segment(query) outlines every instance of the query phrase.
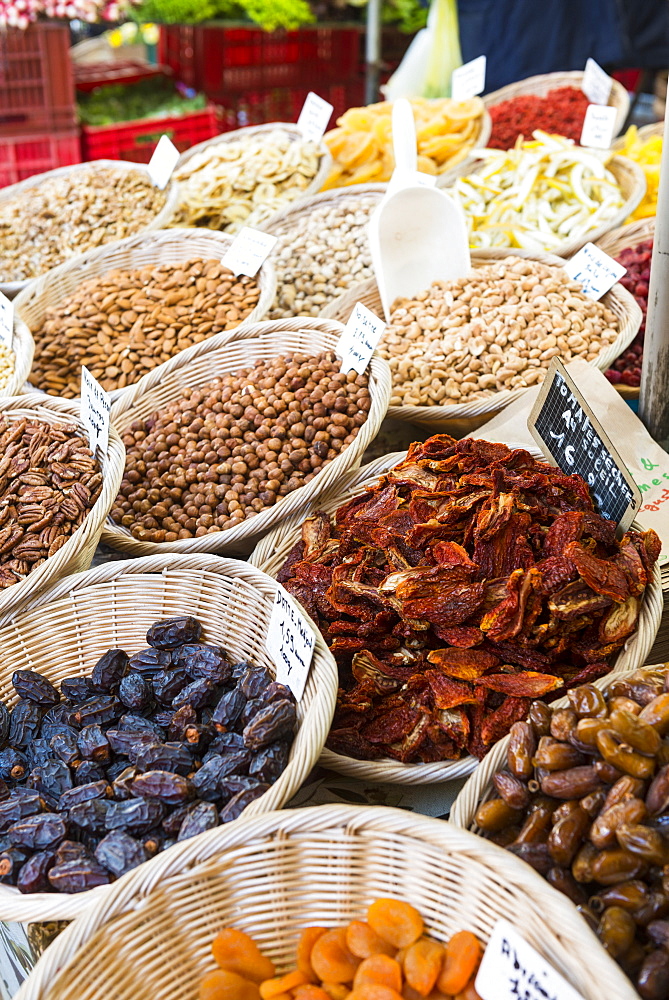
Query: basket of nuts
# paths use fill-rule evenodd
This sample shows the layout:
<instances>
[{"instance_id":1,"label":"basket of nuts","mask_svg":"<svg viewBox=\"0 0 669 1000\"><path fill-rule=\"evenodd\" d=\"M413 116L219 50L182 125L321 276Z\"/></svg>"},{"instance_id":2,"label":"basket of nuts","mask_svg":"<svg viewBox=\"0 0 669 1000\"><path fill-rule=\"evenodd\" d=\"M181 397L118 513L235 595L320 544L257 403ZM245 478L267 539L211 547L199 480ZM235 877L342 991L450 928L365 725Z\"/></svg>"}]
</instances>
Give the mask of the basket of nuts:
<instances>
[{"instance_id":1,"label":"basket of nuts","mask_svg":"<svg viewBox=\"0 0 669 1000\"><path fill-rule=\"evenodd\" d=\"M33 360L35 347L33 337L25 325L18 326L15 322L13 332L11 346L0 341L0 396L15 396L20 395L28 377Z\"/></svg>"},{"instance_id":2,"label":"basket of nuts","mask_svg":"<svg viewBox=\"0 0 669 1000\"><path fill-rule=\"evenodd\" d=\"M269 813L214 830L155 859L112 886L102 906L92 907L48 948L15 1000L94 1000L109 992L117 1000L148 996L184 1000L198 995L202 998L272 996L282 986L289 996L343 996L352 986L354 998L427 996L430 984L455 985L461 999L477 997L471 977L498 919L503 918L555 968L583 1000L635 1000L634 991L573 906L509 853L443 821L388 807L362 807L338 804Z\"/></svg>"},{"instance_id":3,"label":"basket of nuts","mask_svg":"<svg viewBox=\"0 0 669 1000\"><path fill-rule=\"evenodd\" d=\"M92 455L80 418L79 403L33 393L0 400L0 451L2 455L0 487L0 625L9 620L25 603L61 577L88 568L100 538L103 523L117 493L123 475L124 449L116 431L111 427L106 453Z\"/></svg>"},{"instance_id":4,"label":"basket of nuts","mask_svg":"<svg viewBox=\"0 0 669 1000\"><path fill-rule=\"evenodd\" d=\"M334 488L262 538L250 561L283 584L318 624L340 667L340 687L333 726L321 759L324 766L362 780L407 784L440 782L465 777L517 719L525 717L532 696L549 696L587 679L625 672L642 665L652 646L662 617L662 590L656 561L660 546L656 534L632 530L618 543L613 524L595 513L586 484L580 480L579 495L570 494L575 481L524 452L472 438L456 442L440 434L401 453L389 454L341 478ZM565 514L541 516L544 544L519 542L531 528L526 503L539 510L541 489L555 489L563 496ZM610 560L628 559L636 575L629 585L614 571L620 589L615 593L600 581L612 571ZM581 551L592 532L598 539L598 557L586 568ZM503 506L493 494L493 481L504 496ZM526 493L529 482L543 485Z\"/></svg>"},{"instance_id":5,"label":"basket of nuts","mask_svg":"<svg viewBox=\"0 0 669 1000\"><path fill-rule=\"evenodd\" d=\"M51 395L73 398L80 395L81 367L84 363L113 399L147 373L189 347L219 333L263 319L274 298L276 282L272 264L264 263L255 277L235 276L221 261L233 238L210 231L170 229L144 233L76 257L28 284L15 302L15 330L25 336L28 328L36 339L36 356L30 376L32 386Z\"/></svg>"},{"instance_id":6,"label":"basket of nuts","mask_svg":"<svg viewBox=\"0 0 669 1000\"><path fill-rule=\"evenodd\" d=\"M387 416L459 436L471 433L530 387L543 381L552 357L559 355L564 362L580 357L604 371L632 341L642 321L642 312L632 296L618 283L597 302L585 296L579 283L571 281L561 269L565 262L553 255L526 251L489 250L471 252L473 270L467 278L435 283L412 300L398 299L393 303L390 320L377 350L390 366L394 384ZM383 308L374 278L344 294L322 313L345 323L359 300L380 316Z\"/></svg>"},{"instance_id":7,"label":"basket of nuts","mask_svg":"<svg viewBox=\"0 0 669 1000\"><path fill-rule=\"evenodd\" d=\"M144 165L111 160L100 160L63 167L37 175L0 190L0 291L12 299L28 282L76 255L146 230L163 228L169 223L177 204L177 189L173 183L164 191L154 186Z\"/></svg>"},{"instance_id":8,"label":"basket of nuts","mask_svg":"<svg viewBox=\"0 0 669 1000\"><path fill-rule=\"evenodd\" d=\"M385 415L390 391L389 367L375 355L365 373L342 374L334 349L344 328L330 320L294 319L252 324L193 346L131 386L114 405L111 417L127 448L126 467L118 496L104 531L104 540L115 548L137 554L202 551L247 554L263 534L325 492L349 469L357 465Z\"/></svg>"},{"instance_id":9,"label":"basket of nuts","mask_svg":"<svg viewBox=\"0 0 669 1000\"><path fill-rule=\"evenodd\" d=\"M304 692L298 702L288 687L275 681L276 665L265 642L278 584L248 564L211 555L168 555L108 563L59 582L25 606L0 632L6 650L0 682L0 714L6 735L0 757L4 795L0 807L3 840L0 857L0 921L74 919L103 898L113 880L167 848L243 814L254 816L283 806L302 784L319 756L332 717L337 683L335 662L318 634Z\"/></svg>"},{"instance_id":10,"label":"basket of nuts","mask_svg":"<svg viewBox=\"0 0 669 1000\"><path fill-rule=\"evenodd\" d=\"M296 125L288 123L270 123L234 130L197 144L180 157L174 175L180 187L178 208L173 221L175 225L208 227L234 234L244 226L259 228L279 210L319 191L329 172L331 157L323 142L305 141Z\"/></svg>"}]
</instances>

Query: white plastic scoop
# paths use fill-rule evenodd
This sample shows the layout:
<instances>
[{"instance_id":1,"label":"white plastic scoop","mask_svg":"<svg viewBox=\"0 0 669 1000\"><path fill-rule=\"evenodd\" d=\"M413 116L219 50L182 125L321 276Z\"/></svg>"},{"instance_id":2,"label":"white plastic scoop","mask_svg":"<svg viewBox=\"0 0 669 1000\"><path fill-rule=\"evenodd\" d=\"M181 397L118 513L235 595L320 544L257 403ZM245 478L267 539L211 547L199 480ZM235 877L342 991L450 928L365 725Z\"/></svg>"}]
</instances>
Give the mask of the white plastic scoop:
<instances>
[{"instance_id":1,"label":"white plastic scoop","mask_svg":"<svg viewBox=\"0 0 669 1000\"><path fill-rule=\"evenodd\" d=\"M402 98L394 101L392 118L394 151L396 167L387 192L370 219L368 234L372 261L386 319L390 319L390 307L397 296L410 297L428 288L433 281L454 279L466 275L471 267L467 228L463 211L450 196L433 186L428 175L417 173L416 135L412 109L408 100Z\"/></svg>"}]
</instances>

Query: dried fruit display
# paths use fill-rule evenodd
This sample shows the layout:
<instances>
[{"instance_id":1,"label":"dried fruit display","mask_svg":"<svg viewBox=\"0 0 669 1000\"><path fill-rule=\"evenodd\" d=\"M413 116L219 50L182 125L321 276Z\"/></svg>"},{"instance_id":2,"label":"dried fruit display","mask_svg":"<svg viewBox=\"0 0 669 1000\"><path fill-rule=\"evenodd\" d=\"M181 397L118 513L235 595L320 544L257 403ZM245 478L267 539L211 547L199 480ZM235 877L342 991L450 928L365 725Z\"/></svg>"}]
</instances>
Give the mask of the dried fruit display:
<instances>
[{"instance_id":1,"label":"dried fruit display","mask_svg":"<svg viewBox=\"0 0 669 1000\"><path fill-rule=\"evenodd\" d=\"M620 283L634 296L643 313L642 323L634 340L605 373L606 377L614 384L621 384L636 387L640 386L641 370L647 313L651 261L654 241L649 239L632 248L626 248L617 257L618 262L627 268L627 273L620 279Z\"/></svg>"},{"instance_id":2,"label":"dried fruit display","mask_svg":"<svg viewBox=\"0 0 669 1000\"><path fill-rule=\"evenodd\" d=\"M406 459L336 511L333 522L320 512L304 522L301 541L294 547L278 577L314 618L339 665L341 684L334 721L327 744L335 752L361 759L393 758L405 763L458 759L468 753L480 758L526 714L532 699L558 694L607 673L612 657L635 630L643 594L661 547L656 533L630 530L617 542L614 523L596 513L585 481L532 458L528 452L485 441L437 435L410 447Z\"/></svg>"},{"instance_id":3,"label":"dried fruit display","mask_svg":"<svg viewBox=\"0 0 669 1000\"><path fill-rule=\"evenodd\" d=\"M640 204L627 220L627 222L654 217L657 212L658 193L663 140L663 135L652 135L642 139L636 126L632 125L626 130L619 153L639 164L643 169L646 179L646 191Z\"/></svg>"},{"instance_id":4,"label":"dried fruit display","mask_svg":"<svg viewBox=\"0 0 669 1000\"><path fill-rule=\"evenodd\" d=\"M533 94L519 95L488 108L492 123L491 137L487 144L488 148L507 150L514 146L519 137L528 138L538 129L550 134L559 134L579 144L586 111L589 103L588 99L580 89L568 86L552 89L543 97Z\"/></svg>"},{"instance_id":5,"label":"dried fruit display","mask_svg":"<svg viewBox=\"0 0 669 1000\"><path fill-rule=\"evenodd\" d=\"M90 675L65 678L59 689L34 670L16 670L11 680L19 699L11 711L0 702L0 882L12 884L25 893L40 891L80 892L111 881L172 844L235 818L278 779L287 764L297 718L295 699L288 688L274 680L266 669L246 661L235 663L221 646L205 643L200 622L188 616L157 622L147 632L148 647L129 656L123 649L110 649L96 662Z\"/></svg>"},{"instance_id":6,"label":"dried fruit display","mask_svg":"<svg viewBox=\"0 0 669 1000\"><path fill-rule=\"evenodd\" d=\"M496 795L483 803L476 813L476 823L483 834L531 865L573 901L597 932L605 948L631 978L643 1000L666 1000L669 992L669 666L645 668L610 684L605 695L589 683L568 691L569 707L552 710L542 702L531 705L528 721L513 725L508 743L506 768L493 776Z\"/></svg>"},{"instance_id":7,"label":"dried fruit display","mask_svg":"<svg viewBox=\"0 0 669 1000\"><path fill-rule=\"evenodd\" d=\"M401 900L382 898L369 905L365 920L353 920L345 926L330 928L318 926L304 928L297 943L295 968L278 977L273 963L263 953L251 936L234 928L224 928L213 941L212 950L217 968L206 974L200 983L199 1000L344 1000L415 1000L430 996L456 1000L480 1000L474 982L482 956L482 945L471 931L458 931L445 944L426 936L423 918L415 907Z\"/></svg>"}]
</instances>

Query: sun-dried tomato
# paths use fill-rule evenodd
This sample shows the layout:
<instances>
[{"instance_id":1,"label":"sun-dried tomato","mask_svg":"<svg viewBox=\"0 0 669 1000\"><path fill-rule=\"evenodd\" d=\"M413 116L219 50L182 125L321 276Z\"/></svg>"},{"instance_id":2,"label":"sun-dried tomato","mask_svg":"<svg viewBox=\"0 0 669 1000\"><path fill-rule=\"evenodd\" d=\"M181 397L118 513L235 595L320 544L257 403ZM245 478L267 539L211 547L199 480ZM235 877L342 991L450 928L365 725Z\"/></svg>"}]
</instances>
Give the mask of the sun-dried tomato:
<instances>
[{"instance_id":1,"label":"sun-dried tomato","mask_svg":"<svg viewBox=\"0 0 669 1000\"><path fill-rule=\"evenodd\" d=\"M456 647L468 649L480 644L483 640L484 636L480 628L464 626L455 626L451 628L434 627L434 630L439 639Z\"/></svg>"},{"instance_id":2,"label":"sun-dried tomato","mask_svg":"<svg viewBox=\"0 0 669 1000\"><path fill-rule=\"evenodd\" d=\"M434 706L439 709L449 709L460 705L476 703L474 692L468 683L453 679L436 670L428 670L426 674L434 697Z\"/></svg>"},{"instance_id":3,"label":"sun-dried tomato","mask_svg":"<svg viewBox=\"0 0 669 1000\"><path fill-rule=\"evenodd\" d=\"M629 588L625 574L614 562L599 558L591 553L579 542L572 542L565 548L565 556L572 559L580 576L594 592L609 597L615 601L624 602L629 594Z\"/></svg>"},{"instance_id":4,"label":"sun-dried tomato","mask_svg":"<svg viewBox=\"0 0 669 1000\"><path fill-rule=\"evenodd\" d=\"M464 680L473 680L498 666L500 662L499 658L488 652L476 649L446 648L431 651L427 657L429 663L434 664L441 672L451 677Z\"/></svg>"},{"instance_id":5,"label":"sun-dried tomato","mask_svg":"<svg viewBox=\"0 0 669 1000\"><path fill-rule=\"evenodd\" d=\"M564 685L563 678L554 675L528 671L522 671L515 673L505 673L489 674L478 679L478 684L493 691L518 697L540 698Z\"/></svg>"},{"instance_id":6,"label":"sun-dried tomato","mask_svg":"<svg viewBox=\"0 0 669 1000\"><path fill-rule=\"evenodd\" d=\"M383 743L399 741L412 732L421 714L416 710L405 705L384 713L361 728L361 735L371 743Z\"/></svg>"},{"instance_id":7,"label":"sun-dried tomato","mask_svg":"<svg viewBox=\"0 0 669 1000\"><path fill-rule=\"evenodd\" d=\"M487 716L481 728L481 738L484 744L488 746L497 741L508 733L514 723L525 719L532 698L507 696L501 705Z\"/></svg>"}]
</instances>

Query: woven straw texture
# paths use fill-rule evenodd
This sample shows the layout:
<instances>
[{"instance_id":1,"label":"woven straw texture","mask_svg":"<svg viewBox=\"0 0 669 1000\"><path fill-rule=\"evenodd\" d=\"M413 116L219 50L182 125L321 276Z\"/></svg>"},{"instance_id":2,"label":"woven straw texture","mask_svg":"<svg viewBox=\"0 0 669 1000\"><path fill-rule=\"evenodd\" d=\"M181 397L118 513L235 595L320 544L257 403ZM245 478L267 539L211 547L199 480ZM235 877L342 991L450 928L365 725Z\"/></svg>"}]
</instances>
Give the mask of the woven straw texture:
<instances>
[{"instance_id":1,"label":"woven straw texture","mask_svg":"<svg viewBox=\"0 0 669 1000\"><path fill-rule=\"evenodd\" d=\"M61 265L29 283L15 300L15 331L25 336L27 331L35 332L41 329L49 309L57 306L83 282L117 269L132 270L163 264L175 264L198 258L207 259L222 258L234 240L226 234L204 229L169 229L144 233L91 251ZM261 266L257 276L260 292L258 304L249 316L238 325L241 327L262 320L271 307L276 291L276 278L273 266L268 261ZM108 393L113 400L119 398L127 389L119 388ZM158 366L154 371L159 372L163 366Z\"/></svg>"},{"instance_id":2,"label":"woven straw texture","mask_svg":"<svg viewBox=\"0 0 669 1000\"><path fill-rule=\"evenodd\" d=\"M492 783L493 775L506 766L506 756L509 737L507 736L497 743L472 774L458 795L450 814L451 822L464 829L471 829L478 831L475 821L475 815L480 804L490 798L494 790ZM593 682L597 688L604 690L613 678L609 676ZM552 708L570 707L566 697L551 703ZM633 672L628 667L623 673ZM654 573L659 576L657 568Z\"/></svg>"},{"instance_id":3,"label":"woven straw texture","mask_svg":"<svg viewBox=\"0 0 669 1000\"><path fill-rule=\"evenodd\" d=\"M146 630L158 619L179 615L193 615L201 621L207 641L222 644L235 660L249 659L275 673L274 664L264 644L278 583L243 562L206 555L169 555L108 563L60 582L0 630L0 642L4 650L0 686L0 697L10 704L18 700L10 682L14 669L35 669L58 684L64 677L89 673L97 659L109 648L118 647L134 652L144 646ZM303 783L317 759L327 735L334 710L337 686L337 668L331 653L313 625L317 638L310 674L298 708L299 726L286 769L266 793L247 807L245 815L257 815L282 807ZM105 886L81 894L41 893L22 895L13 886L0 886L0 920L38 921L75 918L110 889Z\"/></svg>"},{"instance_id":4,"label":"woven straw texture","mask_svg":"<svg viewBox=\"0 0 669 1000\"><path fill-rule=\"evenodd\" d=\"M291 205L276 213L262 225L261 229L279 237L291 233L296 225L306 216L310 216L313 210L323 208L337 207L353 198L372 195L376 195L376 203L380 201L387 189L387 183L369 183L338 188L334 188L311 196Z\"/></svg>"},{"instance_id":5,"label":"woven straw texture","mask_svg":"<svg viewBox=\"0 0 669 1000\"><path fill-rule=\"evenodd\" d=\"M638 128L637 135L640 140L644 141L654 136L659 136L663 137L664 131L664 121L658 121ZM612 143L612 148L616 151L621 151L624 147L624 136L620 136Z\"/></svg>"},{"instance_id":6,"label":"woven straw texture","mask_svg":"<svg viewBox=\"0 0 669 1000\"><path fill-rule=\"evenodd\" d=\"M343 504L353 497L358 495L379 476L405 458L406 452L397 452L382 457L344 476L335 488L263 538L249 559L251 563L273 577L277 576L293 546L301 539L301 524L316 509L332 514ZM373 761L362 761L342 756L325 748L321 756L321 764L336 771L362 780L403 784L424 784L454 780L471 774L478 763L473 757L465 757L458 761L414 764L404 764L389 760ZM645 592L637 631L618 654L611 671L616 674L636 669L643 664L653 644L661 621L663 604L660 574L657 568L652 581Z\"/></svg>"},{"instance_id":7,"label":"woven straw texture","mask_svg":"<svg viewBox=\"0 0 669 1000\"><path fill-rule=\"evenodd\" d=\"M484 105L489 108L516 97L531 95L544 97L551 91L557 88L570 87L581 90L584 71L570 71L538 75L510 84L483 97ZM629 96L625 88L621 83L613 79L608 105L616 108L617 111L613 135L618 135L623 126L629 112L630 104Z\"/></svg>"},{"instance_id":8,"label":"woven straw texture","mask_svg":"<svg viewBox=\"0 0 669 1000\"><path fill-rule=\"evenodd\" d=\"M21 394L24 385L29 375L33 361L35 346L31 331L22 323L16 323L16 310L14 316L14 324L11 349L14 353L14 370L8 381L0 390L0 396L16 396Z\"/></svg>"},{"instance_id":9,"label":"woven straw texture","mask_svg":"<svg viewBox=\"0 0 669 1000\"><path fill-rule=\"evenodd\" d=\"M112 421L121 434L134 420L146 418L156 410L181 397L190 389L202 385L227 372L235 372L256 362L295 352L311 355L335 349L343 328L339 323L321 319L288 319L263 322L222 334L189 348L157 370L146 375L112 407ZM375 437L387 411L391 383L389 366L375 355L368 369L371 406L367 419L352 442L309 483L299 488L275 505L229 529L197 538L183 539L168 543L140 542L129 531L108 519L103 532L103 541L117 549L138 555L155 554L168 551L248 554L261 536L320 496L338 481L344 473L358 465L367 446Z\"/></svg>"},{"instance_id":10,"label":"woven straw texture","mask_svg":"<svg viewBox=\"0 0 669 1000\"><path fill-rule=\"evenodd\" d=\"M445 942L457 930L470 929L485 943L500 916L508 920L570 983L585 1000L636 1000L635 992L569 900L546 884L530 867L503 850L445 822L392 808L329 805L242 819L177 846L121 879L103 901L63 932L43 956L14 1000L189 1000L196 996L200 978L214 967L209 947L221 927L232 925L252 935L282 973L293 965L298 934L307 925L339 926L352 919L364 919L367 908L377 897L403 898L420 910L430 935Z\"/></svg>"},{"instance_id":11,"label":"woven straw texture","mask_svg":"<svg viewBox=\"0 0 669 1000\"><path fill-rule=\"evenodd\" d=\"M502 390L488 398L446 406L390 406L387 413L390 418L406 421L424 427L432 432L447 432L456 437L466 436L528 390L522 388L512 390ZM642 321L642 313L633 296L618 283L601 299L620 319L620 331L618 337L592 364L604 372L633 340ZM323 310L323 315L346 323L357 301L361 302L378 315L383 316L383 307L375 279L371 279L352 288ZM564 265L564 260L553 255L506 248L471 252L472 267L480 267L513 255L560 267Z\"/></svg>"},{"instance_id":12,"label":"woven straw texture","mask_svg":"<svg viewBox=\"0 0 669 1000\"><path fill-rule=\"evenodd\" d=\"M277 122L245 127L224 133L195 145L182 154L175 169L175 175L195 156L211 147L256 136L270 135L273 131L280 129L288 133L289 138L294 141L303 139L302 133L294 123ZM322 139L319 147L321 156L318 171L313 180L299 197L293 201L291 205L300 203L306 198L317 193L325 181L331 169L332 163L332 158Z\"/></svg>"},{"instance_id":13,"label":"woven straw texture","mask_svg":"<svg viewBox=\"0 0 669 1000\"><path fill-rule=\"evenodd\" d=\"M21 194L28 189L37 186L50 179L66 176L73 172L93 168L110 168L126 171L138 170L146 172L146 166L138 163L103 159L58 168L44 173L32 176L22 181L4 188L0 192L0 208L3 202L8 201ZM144 227L140 232L145 232L166 227L175 211L178 201L178 189L176 184L170 183L166 190L166 202L163 208L155 217L149 226ZM0 291L11 298L15 296L29 284L29 280L20 281L0 282Z\"/></svg>"},{"instance_id":14,"label":"woven straw texture","mask_svg":"<svg viewBox=\"0 0 669 1000\"><path fill-rule=\"evenodd\" d=\"M90 565L101 535L104 522L120 487L125 461L125 449L115 429L110 427L108 446L104 455L98 452L103 480L101 494L82 524L68 539L59 550L20 582L0 591L0 627L31 600L63 577L87 569ZM68 400L36 393L0 399L0 413L12 423L25 419L37 419L50 423L73 422L87 441L87 435L80 420L80 405L78 401Z\"/></svg>"}]
</instances>

